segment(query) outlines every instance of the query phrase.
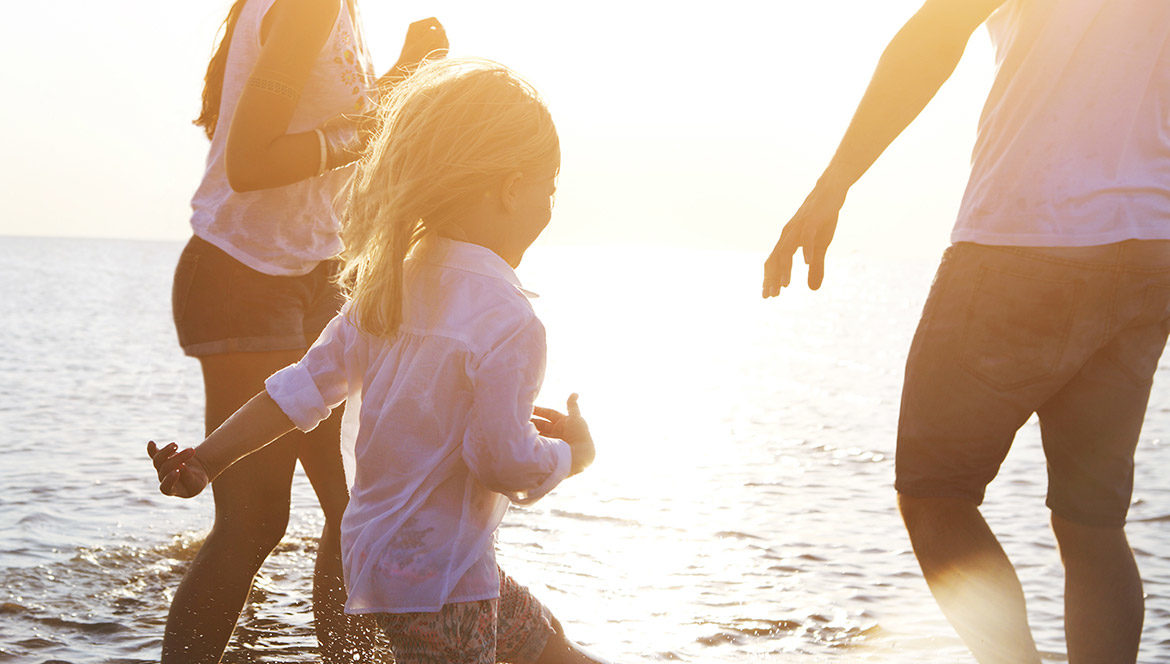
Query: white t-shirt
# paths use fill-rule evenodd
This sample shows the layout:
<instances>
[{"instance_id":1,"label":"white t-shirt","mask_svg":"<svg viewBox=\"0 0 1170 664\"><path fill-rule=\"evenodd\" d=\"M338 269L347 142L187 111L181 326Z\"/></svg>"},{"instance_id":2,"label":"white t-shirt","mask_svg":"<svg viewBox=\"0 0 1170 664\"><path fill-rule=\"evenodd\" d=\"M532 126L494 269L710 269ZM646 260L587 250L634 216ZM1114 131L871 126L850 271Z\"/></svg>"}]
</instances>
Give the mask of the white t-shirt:
<instances>
[{"instance_id":1,"label":"white t-shirt","mask_svg":"<svg viewBox=\"0 0 1170 664\"><path fill-rule=\"evenodd\" d=\"M231 189L226 176L225 155L230 123L240 96L260 54L262 21L275 0L248 0L239 16L228 52L217 129L212 140L203 180L192 201L193 214L191 222L195 234L220 248L245 265L266 274L284 276L307 274L321 261L337 254L342 247L338 234L341 200L334 202L351 177L352 167L343 168L284 186L242 193ZM367 94L375 79L369 56L343 0L338 0L341 6L333 30L319 54L297 104L288 130L291 134L311 130L339 114L360 112L369 102Z\"/></svg>"},{"instance_id":2,"label":"white t-shirt","mask_svg":"<svg viewBox=\"0 0 1170 664\"><path fill-rule=\"evenodd\" d=\"M499 597L499 578L494 555L494 534L511 500L522 504L536 501L570 474L571 450L564 441L541 437L532 423L533 403L544 377L545 333L511 268L498 255L480 246L432 237L425 239L405 264L404 324L394 341L364 334L347 320L345 311L334 318L301 361L274 374L266 382L267 392L300 430L311 430L348 396L347 408L361 407L355 442L356 475L341 526L343 563L350 613L437 612L443 604Z\"/></svg>"},{"instance_id":3,"label":"white t-shirt","mask_svg":"<svg viewBox=\"0 0 1170 664\"><path fill-rule=\"evenodd\" d=\"M1132 239L1170 239L1170 0L1009 0L987 22L997 50L997 76L983 112L972 160L972 172L951 240L986 244L1028 246L1090 246Z\"/></svg>"}]
</instances>

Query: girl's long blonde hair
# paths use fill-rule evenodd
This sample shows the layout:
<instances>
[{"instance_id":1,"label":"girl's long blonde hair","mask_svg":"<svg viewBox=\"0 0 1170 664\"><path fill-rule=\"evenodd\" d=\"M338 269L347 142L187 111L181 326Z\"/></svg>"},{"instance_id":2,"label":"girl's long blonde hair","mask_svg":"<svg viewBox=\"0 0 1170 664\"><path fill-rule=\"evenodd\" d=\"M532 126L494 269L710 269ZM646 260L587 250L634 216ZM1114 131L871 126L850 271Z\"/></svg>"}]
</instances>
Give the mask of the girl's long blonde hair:
<instances>
[{"instance_id":1,"label":"girl's long blonde hair","mask_svg":"<svg viewBox=\"0 0 1170 664\"><path fill-rule=\"evenodd\" d=\"M550 114L534 88L501 64L479 59L445 59L425 64L392 91L380 112L380 127L360 163L352 185L342 231L345 265L339 279L350 295L349 320L368 334L394 337L402 321L403 263L409 251L424 233L437 231L461 217L496 181L510 173L559 163L559 141Z\"/></svg>"}]
</instances>

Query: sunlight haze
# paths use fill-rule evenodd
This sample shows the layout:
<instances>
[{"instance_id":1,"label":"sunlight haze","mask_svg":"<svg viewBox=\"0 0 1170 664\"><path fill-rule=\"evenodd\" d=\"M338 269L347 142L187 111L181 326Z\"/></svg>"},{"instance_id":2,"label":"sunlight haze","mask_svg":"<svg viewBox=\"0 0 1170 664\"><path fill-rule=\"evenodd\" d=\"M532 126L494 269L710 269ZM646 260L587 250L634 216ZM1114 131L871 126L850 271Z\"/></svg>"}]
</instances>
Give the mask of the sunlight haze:
<instances>
[{"instance_id":1,"label":"sunlight haze","mask_svg":"<svg viewBox=\"0 0 1170 664\"><path fill-rule=\"evenodd\" d=\"M394 62L409 21L435 14L447 27L454 54L483 56L503 62L533 81L548 101L562 135L564 160L554 221L542 242L558 244L631 244L746 249L765 253L833 152L886 42L920 4L912 0L830 0L812 3L723 2L719 8L666 12L659 3L439 2L360 2L369 45L379 72ZM6 49L4 78L10 101L2 110L4 206L0 234L181 239L188 235L188 201L201 175L207 141L191 121L197 111L203 72L229 2L178 3L65 1L14 5L0 33ZM957 74L923 115L854 190L846 206L835 252L875 246L892 253L933 254L945 245L963 187L975 126L994 66L985 30L978 31Z\"/></svg>"}]
</instances>

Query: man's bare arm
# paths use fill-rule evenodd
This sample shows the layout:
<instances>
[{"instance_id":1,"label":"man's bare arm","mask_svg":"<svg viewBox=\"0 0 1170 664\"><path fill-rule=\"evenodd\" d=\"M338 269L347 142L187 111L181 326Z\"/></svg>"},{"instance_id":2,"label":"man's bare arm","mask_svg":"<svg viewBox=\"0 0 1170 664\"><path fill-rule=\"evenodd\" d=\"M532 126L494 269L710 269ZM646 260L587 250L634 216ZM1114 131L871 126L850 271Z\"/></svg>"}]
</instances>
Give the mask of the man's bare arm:
<instances>
[{"instance_id":1,"label":"man's bare arm","mask_svg":"<svg viewBox=\"0 0 1170 664\"><path fill-rule=\"evenodd\" d=\"M898 32L884 51L869 85L834 156L802 206L785 227L766 264L762 296L773 297L789 284L793 255L798 247L803 248L805 262L809 264L808 284L811 289L818 288L823 278L824 255L835 233L838 214L849 188L861 177L891 143L920 113L954 71L972 34L1006 0L928 0Z\"/></svg>"}]
</instances>

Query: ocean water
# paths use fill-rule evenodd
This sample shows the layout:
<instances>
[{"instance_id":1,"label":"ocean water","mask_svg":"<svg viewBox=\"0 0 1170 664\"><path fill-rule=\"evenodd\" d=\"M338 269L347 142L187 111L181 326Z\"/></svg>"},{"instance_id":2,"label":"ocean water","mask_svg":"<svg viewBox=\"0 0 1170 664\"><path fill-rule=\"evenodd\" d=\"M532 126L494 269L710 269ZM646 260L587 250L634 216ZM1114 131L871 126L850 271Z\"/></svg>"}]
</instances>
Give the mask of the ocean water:
<instances>
[{"instance_id":1,"label":"ocean water","mask_svg":"<svg viewBox=\"0 0 1170 664\"><path fill-rule=\"evenodd\" d=\"M869 662L928 663L972 661L932 602L897 516L892 488L894 437L902 364L935 265L929 261L882 262L874 257L830 256L828 283L818 294L797 289L767 303L757 299L760 255L637 248L537 248L519 270L549 331L549 368L541 402L555 407L576 390L598 444L598 462L531 508L513 510L498 534L500 563L555 611L572 637L615 662ZM0 508L0 662L156 662L166 613L174 588L212 521L210 496L184 501L160 495L143 449L146 439L199 441L203 393L196 361L181 356L168 314L170 277L181 243L18 238L0 238ZM985 514L1018 568L1029 599L1030 620L1046 661L1064 662L1061 568L1043 502L1046 481L1035 422L1023 429L985 504ZM314 662L310 593L313 554L322 519L306 479L297 478L289 534L264 567L224 662ZM1163 360L1142 439L1129 532L1146 583L1147 613L1140 662L1170 662L1170 437L1170 362Z\"/></svg>"}]
</instances>

